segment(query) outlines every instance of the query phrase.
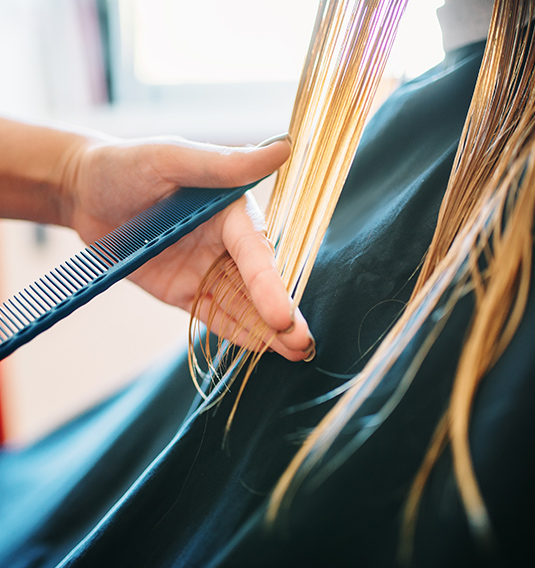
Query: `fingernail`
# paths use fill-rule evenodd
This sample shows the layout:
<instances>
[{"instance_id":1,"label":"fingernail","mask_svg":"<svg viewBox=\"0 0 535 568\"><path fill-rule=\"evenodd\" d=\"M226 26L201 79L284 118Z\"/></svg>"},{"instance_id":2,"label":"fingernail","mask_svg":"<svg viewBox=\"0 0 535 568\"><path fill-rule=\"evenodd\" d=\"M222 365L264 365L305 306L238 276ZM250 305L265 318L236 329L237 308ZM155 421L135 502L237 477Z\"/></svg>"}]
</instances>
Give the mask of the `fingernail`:
<instances>
[{"instance_id":1,"label":"fingernail","mask_svg":"<svg viewBox=\"0 0 535 568\"><path fill-rule=\"evenodd\" d=\"M284 334L288 334L292 332L295 328L295 322L292 321L292 322L289 327L284 330L283 329L280 333Z\"/></svg>"},{"instance_id":2,"label":"fingernail","mask_svg":"<svg viewBox=\"0 0 535 568\"><path fill-rule=\"evenodd\" d=\"M304 349L303 352L307 353L313 349L314 349L316 344L315 341L315 340L309 332L309 343L307 347L307 348Z\"/></svg>"},{"instance_id":3,"label":"fingernail","mask_svg":"<svg viewBox=\"0 0 535 568\"><path fill-rule=\"evenodd\" d=\"M295 318L293 309L290 313L290 315L291 323L289 327L285 329L280 331L279 333L286 334L292 333L295 328Z\"/></svg>"},{"instance_id":4,"label":"fingernail","mask_svg":"<svg viewBox=\"0 0 535 568\"><path fill-rule=\"evenodd\" d=\"M304 351L304 352L306 356L303 360L305 362L309 362L313 360L316 354L316 344L314 339L310 334L310 341L308 346Z\"/></svg>"},{"instance_id":5,"label":"fingernail","mask_svg":"<svg viewBox=\"0 0 535 568\"><path fill-rule=\"evenodd\" d=\"M310 362L314 359L316 355L316 350L314 346L313 348L308 356L303 359L304 362Z\"/></svg>"},{"instance_id":6,"label":"fingernail","mask_svg":"<svg viewBox=\"0 0 535 568\"><path fill-rule=\"evenodd\" d=\"M271 137L265 140L256 146L256 148L260 148L268 146L276 142L284 140L288 140L292 145L292 140L290 134L286 132L282 134Z\"/></svg>"}]
</instances>

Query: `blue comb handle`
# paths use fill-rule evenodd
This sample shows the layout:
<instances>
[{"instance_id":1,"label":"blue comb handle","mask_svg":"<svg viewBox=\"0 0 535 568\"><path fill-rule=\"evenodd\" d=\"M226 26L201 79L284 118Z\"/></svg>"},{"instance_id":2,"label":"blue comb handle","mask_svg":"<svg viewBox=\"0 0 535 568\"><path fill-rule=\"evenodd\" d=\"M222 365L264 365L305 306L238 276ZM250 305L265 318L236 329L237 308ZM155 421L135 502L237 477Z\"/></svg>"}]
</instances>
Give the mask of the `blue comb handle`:
<instances>
[{"instance_id":1,"label":"blue comb handle","mask_svg":"<svg viewBox=\"0 0 535 568\"><path fill-rule=\"evenodd\" d=\"M0 359L4 358L42 332L132 272L229 205L259 182L255 182L242 187L231 189L211 189L183 188L162 200L95 242L5 302L0 307Z\"/></svg>"}]
</instances>

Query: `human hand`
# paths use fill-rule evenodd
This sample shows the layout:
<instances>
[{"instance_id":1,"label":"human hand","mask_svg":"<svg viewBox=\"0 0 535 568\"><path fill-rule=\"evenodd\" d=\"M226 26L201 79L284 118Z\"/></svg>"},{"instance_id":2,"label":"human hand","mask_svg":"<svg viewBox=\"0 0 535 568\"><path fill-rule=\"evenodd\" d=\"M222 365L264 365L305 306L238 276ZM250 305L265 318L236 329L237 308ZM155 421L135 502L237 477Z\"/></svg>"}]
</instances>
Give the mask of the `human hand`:
<instances>
[{"instance_id":1,"label":"human hand","mask_svg":"<svg viewBox=\"0 0 535 568\"><path fill-rule=\"evenodd\" d=\"M179 187L211 187L230 188L244 185L270 174L288 158L291 148L288 138L284 138L262 147L233 148L190 142L179 137L127 141L110 138L81 143L71 154L65 168L63 191L65 207L63 215L66 224L77 230L84 242L91 243ZM199 227L133 273L130 278L160 300L190 311L198 288L205 274L217 257L227 250L236 263L247 290L247 298L275 336L269 346L288 359L296 361L309 357L314 346L307 324L298 309L292 314L291 302L276 268L272 246L265 236L263 217L251 195L246 195ZM219 306L211 330L226 337L229 333L223 322L236 316L234 306ZM206 322L209 302L204 302L199 317ZM244 331L238 338L238 344L244 344L247 339Z\"/></svg>"}]
</instances>

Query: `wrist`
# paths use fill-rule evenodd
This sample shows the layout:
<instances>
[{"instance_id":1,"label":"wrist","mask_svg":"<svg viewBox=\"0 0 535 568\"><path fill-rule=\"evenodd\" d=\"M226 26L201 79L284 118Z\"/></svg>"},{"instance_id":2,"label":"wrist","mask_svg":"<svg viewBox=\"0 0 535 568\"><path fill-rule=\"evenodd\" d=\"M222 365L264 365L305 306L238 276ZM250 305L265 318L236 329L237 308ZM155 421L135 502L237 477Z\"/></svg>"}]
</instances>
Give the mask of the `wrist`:
<instances>
[{"instance_id":1,"label":"wrist","mask_svg":"<svg viewBox=\"0 0 535 568\"><path fill-rule=\"evenodd\" d=\"M70 226L70 220L75 189L76 173L85 148L90 144L90 137L81 133L45 126L4 119L0 119L0 216L8 218L27 220L42 223Z\"/></svg>"},{"instance_id":2,"label":"wrist","mask_svg":"<svg viewBox=\"0 0 535 568\"><path fill-rule=\"evenodd\" d=\"M72 141L70 145L63 151L51 173L51 178L53 187L52 191L57 207L57 224L67 227L73 228L74 213L78 202L78 189L80 185L80 179L82 175L82 166L86 155L91 145L90 140L80 137Z\"/></svg>"}]
</instances>

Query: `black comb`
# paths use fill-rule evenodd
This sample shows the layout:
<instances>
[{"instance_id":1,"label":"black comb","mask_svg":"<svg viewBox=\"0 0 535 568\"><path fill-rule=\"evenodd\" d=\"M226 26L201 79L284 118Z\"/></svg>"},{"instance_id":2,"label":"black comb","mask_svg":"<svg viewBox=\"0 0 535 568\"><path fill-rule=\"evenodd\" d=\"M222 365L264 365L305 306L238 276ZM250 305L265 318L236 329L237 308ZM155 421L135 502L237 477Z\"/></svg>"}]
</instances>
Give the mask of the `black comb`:
<instances>
[{"instance_id":1,"label":"black comb","mask_svg":"<svg viewBox=\"0 0 535 568\"><path fill-rule=\"evenodd\" d=\"M230 204L259 182L232 189L211 189L183 188L159 202L101 238L8 300L0 306L0 359L5 358L16 349L69 314L164 250Z\"/></svg>"}]
</instances>

